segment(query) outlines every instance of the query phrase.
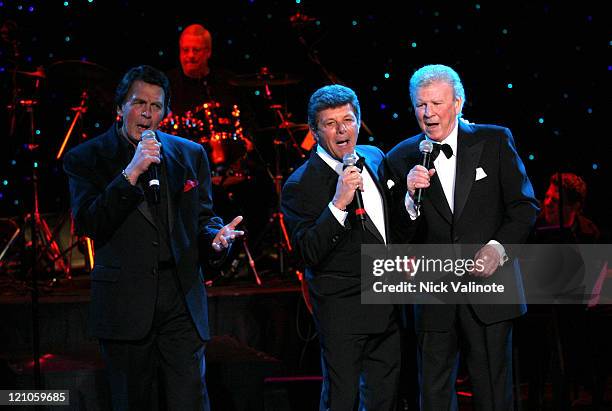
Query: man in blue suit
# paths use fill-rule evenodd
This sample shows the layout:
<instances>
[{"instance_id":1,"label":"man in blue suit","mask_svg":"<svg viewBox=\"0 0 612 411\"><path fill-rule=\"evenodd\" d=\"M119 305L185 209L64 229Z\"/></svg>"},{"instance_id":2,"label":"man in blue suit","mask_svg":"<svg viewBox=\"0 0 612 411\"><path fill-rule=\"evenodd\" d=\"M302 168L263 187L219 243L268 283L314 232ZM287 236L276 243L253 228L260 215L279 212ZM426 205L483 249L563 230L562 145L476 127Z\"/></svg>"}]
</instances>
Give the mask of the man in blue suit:
<instances>
[{"instance_id":1,"label":"man in blue suit","mask_svg":"<svg viewBox=\"0 0 612 411\"><path fill-rule=\"evenodd\" d=\"M308 108L308 124L317 144L309 159L288 178L282 193L282 208L292 244L306 266L306 276L321 347L322 365L324 380L319 409L336 411L361 409L385 411L395 410L396 394L399 379L400 347L396 313L393 305L361 305L361 244L388 244L388 214L385 188L381 185L383 153L377 147L356 145L360 124L360 105L354 91L344 86L333 85L321 88L311 96ZM356 189L362 192L365 222L357 221L355 201ZM363 161L363 171L352 165L343 169L343 156L355 154Z\"/></svg>"},{"instance_id":2,"label":"man in blue suit","mask_svg":"<svg viewBox=\"0 0 612 411\"><path fill-rule=\"evenodd\" d=\"M105 133L74 148L64 158L64 168L69 178L72 210L77 230L95 241L95 265L91 273L90 333L99 338L110 381L114 410L151 409L151 387L156 374L164 377L158 386L165 391L168 408L174 410L201 410L209 408L204 378L205 365L204 358L205 344L209 337L207 302L200 262L207 259L221 258L234 239L243 233L234 229L242 218L238 216L226 226L212 211L210 166L203 147L186 139L155 131L169 109L170 91L168 78L160 71L150 66L138 66L129 70L118 85L115 98L118 121ZM154 178L159 181L157 194L147 184ZM141 138L149 134L156 138ZM151 172L157 166L157 176Z\"/></svg>"}]
</instances>

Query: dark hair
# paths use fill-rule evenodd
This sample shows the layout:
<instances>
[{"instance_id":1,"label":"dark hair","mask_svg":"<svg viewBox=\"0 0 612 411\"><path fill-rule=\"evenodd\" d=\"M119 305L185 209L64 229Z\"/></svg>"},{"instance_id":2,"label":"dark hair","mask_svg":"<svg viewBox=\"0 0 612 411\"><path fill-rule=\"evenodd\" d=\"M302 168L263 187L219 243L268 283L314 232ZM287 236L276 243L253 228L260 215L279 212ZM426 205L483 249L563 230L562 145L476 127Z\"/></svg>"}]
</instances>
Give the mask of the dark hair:
<instances>
[{"instance_id":1,"label":"dark hair","mask_svg":"<svg viewBox=\"0 0 612 411\"><path fill-rule=\"evenodd\" d=\"M131 87L134 82L139 80L149 84L160 86L164 92L164 117L170 110L170 83L166 75L161 71L149 65L142 65L140 66L134 67L127 71L117 86L115 94L115 103L116 107L121 107L124 102Z\"/></svg>"},{"instance_id":2,"label":"dark hair","mask_svg":"<svg viewBox=\"0 0 612 411\"><path fill-rule=\"evenodd\" d=\"M347 104L351 105L356 116L358 124L360 121L360 105L357 97L354 91L347 87L340 85L329 85L321 88L314 92L310 98L308 106L308 125L313 130L317 130L317 114L325 109L339 107Z\"/></svg>"},{"instance_id":3,"label":"dark hair","mask_svg":"<svg viewBox=\"0 0 612 411\"><path fill-rule=\"evenodd\" d=\"M577 204L583 205L585 201L587 193L587 186L583 179L575 174L571 173L561 173L563 192L566 196L568 204L572 205ZM559 173L551 174L550 184L559 188Z\"/></svg>"}]
</instances>

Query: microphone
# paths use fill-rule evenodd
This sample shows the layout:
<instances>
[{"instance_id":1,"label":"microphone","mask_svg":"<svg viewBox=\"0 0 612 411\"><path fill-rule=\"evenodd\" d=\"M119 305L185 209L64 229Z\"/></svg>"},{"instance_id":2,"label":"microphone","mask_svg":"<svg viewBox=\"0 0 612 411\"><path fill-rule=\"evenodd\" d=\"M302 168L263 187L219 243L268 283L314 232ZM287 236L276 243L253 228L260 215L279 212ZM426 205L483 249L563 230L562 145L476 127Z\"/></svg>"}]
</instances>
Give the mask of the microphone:
<instances>
[{"instance_id":1,"label":"microphone","mask_svg":"<svg viewBox=\"0 0 612 411\"><path fill-rule=\"evenodd\" d=\"M431 154L433 150L433 144L431 141L424 139L419 143L419 149L423 156L421 164L424 167L428 170L430 169ZM418 215L420 210L422 199L421 199L423 192L423 188L418 188L415 193L415 198L414 205Z\"/></svg>"},{"instance_id":2,"label":"microphone","mask_svg":"<svg viewBox=\"0 0 612 411\"><path fill-rule=\"evenodd\" d=\"M356 208L354 213L356 217L360 222L361 227L365 232L365 228L366 212L363 203L361 192L359 189L356 189L354 201L356 201ZM360 172L362 171L363 165L359 160L358 156L354 153L348 153L343 156L343 170L350 166L355 166L359 168Z\"/></svg>"},{"instance_id":3,"label":"microphone","mask_svg":"<svg viewBox=\"0 0 612 411\"><path fill-rule=\"evenodd\" d=\"M147 175L148 182L147 183L149 190L151 194L151 199L152 203L157 204L160 202L160 192L159 169L159 165L156 163L151 163L148 168ZM155 132L149 129L146 130L141 133L141 140L144 141L151 139L157 140Z\"/></svg>"}]
</instances>

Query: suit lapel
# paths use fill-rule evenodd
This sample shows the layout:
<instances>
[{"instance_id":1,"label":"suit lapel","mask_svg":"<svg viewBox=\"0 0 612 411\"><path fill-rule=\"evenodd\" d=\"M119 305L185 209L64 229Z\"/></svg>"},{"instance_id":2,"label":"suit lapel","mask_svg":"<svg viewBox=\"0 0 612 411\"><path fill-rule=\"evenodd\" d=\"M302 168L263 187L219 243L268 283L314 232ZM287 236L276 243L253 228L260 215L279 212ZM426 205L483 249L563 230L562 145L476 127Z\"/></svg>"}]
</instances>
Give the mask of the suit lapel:
<instances>
[{"instance_id":1,"label":"suit lapel","mask_svg":"<svg viewBox=\"0 0 612 411\"><path fill-rule=\"evenodd\" d=\"M373 162L372 159L367 156L357 147L356 151L360 156L365 158L365 162L364 165L367 170L372 178L377 188L382 200L383 207L384 221L387 225L387 215L386 202L384 192L381 185L380 180L378 175L379 165ZM379 230L377 229L370 216L366 213L367 219L366 217L365 226L381 243L385 243L385 240Z\"/></svg>"},{"instance_id":2,"label":"suit lapel","mask_svg":"<svg viewBox=\"0 0 612 411\"><path fill-rule=\"evenodd\" d=\"M333 197L337 183L338 175L316 152L316 146L311 149L311 155L308 161L307 167L313 171L322 181L323 187L326 187ZM321 198L327 203L330 201L329 193L322 190L317 192L321 194Z\"/></svg>"},{"instance_id":3,"label":"suit lapel","mask_svg":"<svg viewBox=\"0 0 612 411\"><path fill-rule=\"evenodd\" d=\"M168 220L170 233L172 233L177 217L178 210L175 204L179 204L179 198L182 194L183 187L186 179L184 161L181 151L177 150L173 142L162 133L158 133L159 138L163 148L163 160L166 164L167 187L168 193Z\"/></svg>"},{"instance_id":4,"label":"suit lapel","mask_svg":"<svg viewBox=\"0 0 612 411\"><path fill-rule=\"evenodd\" d=\"M431 184L429 188L425 192L425 196L430 200L434 207L441 216L450 224L452 223L453 214L448 203L448 201L445 195L440 181L437 172L430 180Z\"/></svg>"},{"instance_id":5,"label":"suit lapel","mask_svg":"<svg viewBox=\"0 0 612 411\"><path fill-rule=\"evenodd\" d=\"M459 219L466 203L470 191L475 178L475 171L480 159L484 144L484 140L479 141L475 141L474 136L467 127L460 120L459 124L457 150L457 159L454 198L454 218L456 222Z\"/></svg>"},{"instance_id":6,"label":"suit lapel","mask_svg":"<svg viewBox=\"0 0 612 411\"><path fill-rule=\"evenodd\" d=\"M106 167L109 180L111 180L125 168L131 159L126 157L127 150L120 150L119 138L123 138L117 132L116 126L113 126L106 134L104 138L103 148L100 152L102 156L106 159ZM146 202L147 201L143 201L136 207L149 223L156 227L155 222Z\"/></svg>"},{"instance_id":7,"label":"suit lapel","mask_svg":"<svg viewBox=\"0 0 612 411\"><path fill-rule=\"evenodd\" d=\"M424 198L429 201L434 209L450 224L452 223L452 212L449 206L437 173L433 175L430 181L430 187L425 190L423 194ZM414 158L407 157L405 160L407 164L414 164ZM421 141L425 139L425 135L423 132L420 139L416 143L416 147L418 147ZM422 164L422 157L419 153L418 164ZM432 169L434 167L432 162L431 167Z\"/></svg>"}]
</instances>

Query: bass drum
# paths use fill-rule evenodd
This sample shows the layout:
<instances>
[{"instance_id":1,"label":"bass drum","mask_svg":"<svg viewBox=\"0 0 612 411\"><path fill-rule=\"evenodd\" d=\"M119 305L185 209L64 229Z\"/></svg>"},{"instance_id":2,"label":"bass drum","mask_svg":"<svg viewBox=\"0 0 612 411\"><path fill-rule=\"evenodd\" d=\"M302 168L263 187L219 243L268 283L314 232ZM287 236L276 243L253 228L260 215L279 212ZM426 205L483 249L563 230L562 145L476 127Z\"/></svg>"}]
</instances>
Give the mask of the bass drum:
<instances>
[{"instance_id":1,"label":"bass drum","mask_svg":"<svg viewBox=\"0 0 612 411\"><path fill-rule=\"evenodd\" d=\"M215 185L229 186L244 182L249 179L249 173L246 156L248 152L252 150L252 144L245 134L241 122L239 105L225 106L215 100L203 103L194 109L194 115L202 121L206 130L206 139L202 141L208 152L211 164L212 180Z\"/></svg>"}]
</instances>

